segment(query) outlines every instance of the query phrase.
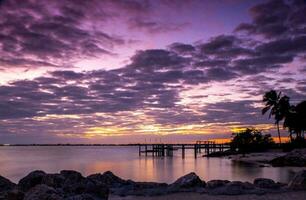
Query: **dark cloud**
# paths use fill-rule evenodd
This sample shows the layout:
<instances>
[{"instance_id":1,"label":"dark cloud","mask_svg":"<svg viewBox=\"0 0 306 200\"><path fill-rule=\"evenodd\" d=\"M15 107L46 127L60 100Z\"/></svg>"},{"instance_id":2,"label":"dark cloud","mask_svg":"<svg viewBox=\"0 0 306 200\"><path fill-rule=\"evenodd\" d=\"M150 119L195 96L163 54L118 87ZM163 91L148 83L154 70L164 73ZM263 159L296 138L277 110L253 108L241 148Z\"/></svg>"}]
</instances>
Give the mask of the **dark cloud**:
<instances>
[{"instance_id":1,"label":"dark cloud","mask_svg":"<svg viewBox=\"0 0 306 200\"><path fill-rule=\"evenodd\" d=\"M256 47L256 50L260 53L264 55L284 55L282 54L289 55L294 55L306 52L306 36L298 36L300 37L289 38L276 40L262 44Z\"/></svg>"},{"instance_id":2,"label":"dark cloud","mask_svg":"<svg viewBox=\"0 0 306 200\"><path fill-rule=\"evenodd\" d=\"M62 67L65 63L71 66L73 62L83 58L107 55L114 55L113 50L115 46L122 45L126 42L120 36L114 36L103 31L102 27L95 27L95 22L105 22L117 15L112 11L119 9L123 12L132 14L137 12L136 8L141 8L143 12L147 12L148 8L147 3L135 1L79 1L75 2L65 1L53 1L48 3L39 1L13 1L3 1L0 8L0 52L3 57L0 63L5 67Z\"/></svg>"},{"instance_id":3,"label":"dark cloud","mask_svg":"<svg viewBox=\"0 0 306 200\"><path fill-rule=\"evenodd\" d=\"M182 30L189 25L186 23L178 24L170 23L166 23L155 21L150 21L137 18L133 18L135 19L130 19L129 24L129 28L132 29L142 30L152 34L159 33L164 33L169 32Z\"/></svg>"},{"instance_id":4,"label":"dark cloud","mask_svg":"<svg viewBox=\"0 0 306 200\"><path fill-rule=\"evenodd\" d=\"M306 18L305 17L306 5L305 1L301 0L292 1L274 0L269 1L255 6L250 9L253 19L251 24L246 23L240 24L236 29L236 31L245 31L252 34L260 34L269 39L273 38L277 38L304 34L305 32Z\"/></svg>"},{"instance_id":5,"label":"dark cloud","mask_svg":"<svg viewBox=\"0 0 306 200\"><path fill-rule=\"evenodd\" d=\"M194 46L189 44L178 43L174 43L170 45L169 46L170 50L171 50L178 53L179 54L187 54L187 55L192 53L196 50Z\"/></svg>"},{"instance_id":6,"label":"dark cloud","mask_svg":"<svg viewBox=\"0 0 306 200\"><path fill-rule=\"evenodd\" d=\"M291 56L264 56L260 57L255 57L244 59L239 59L234 61L234 69L244 74L254 74L264 72L270 70L277 68L276 69L281 67L280 63L281 64L289 63L293 61L293 57Z\"/></svg>"},{"instance_id":7,"label":"dark cloud","mask_svg":"<svg viewBox=\"0 0 306 200\"><path fill-rule=\"evenodd\" d=\"M244 124L254 125L262 123L266 123L268 121L263 117L262 117L260 111L259 113L259 108L254 107L254 103L259 103L259 102L252 100L242 100L240 101L227 101L209 104L207 105L203 108L205 111L206 115L203 116L203 120L207 122L226 123L233 122L231 123L236 122Z\"/></svg>"},{"instance_id":8,"label":"dark cloud","mask_svg":"<svg viewBox=\"0 0 306 200\"><path fill-rule=\"evenodd\" d=\"M131 58L132 62L130 66L137 68L140 68L149 70L167 68L180 68L186 64L187 62L188 64L188 59L185 58L173 52L161 49L153 49L151 50L139 51Z\"/></svg>"},{"instance_id":9,"label":"dark cloud","mask_svg":"<svg viewBox=\"0 0 306 200\"><path fill-rule=\"evenodd\" d=\"M217 68L212 68L207 71L207 76L212 80L223 81L232 79L237 77L237 74L231 70L227 68L221 67L215 67Z\"/></svg>"},{"instance_id":10,"label":"dark cloud","mask_svg":"<svg viewBox=\"0 0 306 200\"><path fill-rule=\"evenodd\" d=\"M253 53L252 49L248 48L244 48L242 45L243 41L237 37L232 35L221 35L211 39L209 42L199 45L199 47L204 55L213 55L217 57L226 58L231 58L236 57L240 55L252 55Z\"/></svg>"},{"instance_id":11,"label":"dark cloud","mask_svg":"<svg viewBox=\"0 0 306 200\"><path fill-rule=\"evenodd\" d=\"M57 78L61 78L67 80L79 79L83 77L84 74L75 72L73 71L54 71L50 73L54 76L53 77Z\"/></svg>"}]
</instances>

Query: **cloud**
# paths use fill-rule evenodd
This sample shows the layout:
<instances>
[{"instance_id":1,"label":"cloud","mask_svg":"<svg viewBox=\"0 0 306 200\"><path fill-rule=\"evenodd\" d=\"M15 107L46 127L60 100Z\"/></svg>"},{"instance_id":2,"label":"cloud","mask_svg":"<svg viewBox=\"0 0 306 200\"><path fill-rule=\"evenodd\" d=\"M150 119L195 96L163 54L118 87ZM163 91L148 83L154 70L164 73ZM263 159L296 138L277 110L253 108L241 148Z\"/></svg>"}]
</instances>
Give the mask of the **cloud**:
<instances>
[{"instance_id":1,"label":"cloud","mask_svg":"<svg viewBox=\"0 0 306 200\"><path fill-rule=\"evenodd\" d=\"M306 5L304 1L300 0L294 1L272 0L255 6L250 9L253 18L251 23L243 23L239 25L235 30L239 32L244 31L250 34L258 34L270 39L273 38L278 38L296 35L300 35L306 32L305 31L304 27L306 23L305 16L306 9Z\"/></svg>"},{"instance_id":2,"label":"cloud","mask_svg":"<svg viewBox=\"0 0 306 200\"><path fill-rule=\"evenodd\" d=\"M3 1L0 8L0 52L3 57L1 64L5 67L30 67L34 68L41 67L62 67L66 65L71 65L75 62L81 59L99 56L110 56L115 55L114 51L114 47L123 45L125 42L121 37L112 35L104 31L97 22L105 22L114 17L114 14L109 9L115 9L119 8L127 12L135 11L135 8L142 4L130 1L131 5L127 5L126 2L116 1L117 2L109 1L81 1L78 3L67 1L54 1L46 3L38 1L23 1L24 2L14 1Z\"/></svg>"},{"instance_id":3,"label":"cloud","mask_svg":"<svg viewBox=\"0 0 306 200\"><path fill-rule=\"evenodd\" d=\"M274 40L270 42L264 43L256 47L256 50L260 53L264 55L294 55L306 52L306 36L298 36L298 37L275 40Z\"/></svg>"},{"instance_id":4,"label":"cloud","mask_svg":"<svg viewBox=\"0 0 306 200\"><path fill-rule=\"evenodd\" d=\"M187 55L192 53L196 50L194 46L189 44L178 43L174 43L170 45L169 44L169 49L179 54L187 54Z\"/></svg>"},{"instance_id":5,"label":"cloud","mask_svg":"<svg viewBox=\"0 0 306 200\"><path fill-rule=\"evenodd\" d=\"M164 33L182 30L183 29L185 28L190 24L186 23L179 23L181 24L173 23L165 23L157 21L146 20L142 19L130 19L129 24L129 28L131 29L135 29L148 32L149 33L154 34L159 33Z\"/></svg>"},{"instance_id":6,"label":"cloud","mask_svg":"<svg viewBox=\"0 0 306 200\"><path fill-rule=\"evenodd\" d=\"M238 57L236 56L243 55L252 55L252 52L253 53L251 49L245 48L241 45L243 41L239 38L235 36L231 35L221 35L211 39L209 42L198 45L200 49L203 54L214 55L218 57L227 58Z\"/></svg>"},{"instance_id":7,"label":"cloud","mask_svg":"<svg viewBox=\"0 0 306 200\"><path fill-rule=\"evenodd\" d=\"M98 70L77 72L65 68L72 65L75 59L115 54L114 47L126 43L121 37L109 34L100 29L93 28L85 23L90 19L105 21L118 18L125 12L130 26L134 24L133 28L155 33L173 31L174 27L151 20L149 16L153 9L151 4L145 1L100 1L106 5L99 10L95 1L63 4L56 1L46 5L24 1L20 6L20 10L13 19L10 13L16 13L16 1L1 3L0 12L0 53L4 56L0 58L1 68L20 67L39 67L64 68L54 70L31 80L16 80L0 86L0 115L5 133L18 133L18 127L24 127L20 131L29 133L36 128L52 134L56 133L81 135L94 126L123 128L130 131L139 130L139 126L145 123L160 126L198 124L220 124L253 125L267 123L266 119L260 116L260 97L268 89L279 89L291 97L294 103L305 98L305 84L300 76L305 70L301 69L300 74L288 73L294 65L305 57L306 44L304 26L303 14L304 4L290 3L279 1L270 1L252 8L252 23L242 24L236 28L237 33L230 35L220 35L205 41L200 41L191 44L176 42L164 48L139 50L131 57L128 63L117 69L109 70ZM241 35L241 30L248 31L247 35ZM112 13L115 8L123 12ZM139 21L129 21L135 18Z\"/></svg>"},{"instance_id":8,"label":"cloud","mask_svg":"<svg viewBox=\"0 0 306 200\"><path fill-rule=\"evenodd\" d=\"M206 114L203 118L206 122L210 123L214 122L223 123L236 122L236 123L253 125L263 123L267 123L267 122L266 118L262 117L260 111L260 109L253 106L254 103L260 103L260 102L252 100L243 100L239 101L227 101L209 104L205 106L204 106L203 110L204 108Z\"/></svg>"}]
</instances>

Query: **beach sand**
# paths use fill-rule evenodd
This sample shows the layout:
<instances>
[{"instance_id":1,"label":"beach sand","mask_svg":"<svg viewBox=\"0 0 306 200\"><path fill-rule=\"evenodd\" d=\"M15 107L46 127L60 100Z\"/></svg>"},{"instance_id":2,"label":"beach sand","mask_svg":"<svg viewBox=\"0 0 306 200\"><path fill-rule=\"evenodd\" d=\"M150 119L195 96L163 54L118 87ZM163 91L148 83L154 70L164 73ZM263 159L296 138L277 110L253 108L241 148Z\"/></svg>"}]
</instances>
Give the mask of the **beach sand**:
<instances>
[{"instance_id":1,"label":"beach sand","mask_svg":"<svg viewBox=\"0 0 306 200\"><path fill-rule=\"evenodd\" d=\"M273 159L284 155L287 153L279 152L264 152L260 153L250 153L245 155L239 154L226 157L229 158L233 161L240 162L248 163L258 165L263 165L267 163Z\"/></svg>"},{"instance_id":2,"label":"beach sand","mask_svg":"<svg viewBox=\"0 0 306 200\"><path fill-rule=\"evenodd\" d=\"M277 193L273 194L257 195L210 195L206 194L190 193L178 193L166 195L149 197L135 196L130 196L124 197L114 196L110 195L109 200L306 200L306 191L299 191L297 192Z\"/></svg>"}]
</instances>

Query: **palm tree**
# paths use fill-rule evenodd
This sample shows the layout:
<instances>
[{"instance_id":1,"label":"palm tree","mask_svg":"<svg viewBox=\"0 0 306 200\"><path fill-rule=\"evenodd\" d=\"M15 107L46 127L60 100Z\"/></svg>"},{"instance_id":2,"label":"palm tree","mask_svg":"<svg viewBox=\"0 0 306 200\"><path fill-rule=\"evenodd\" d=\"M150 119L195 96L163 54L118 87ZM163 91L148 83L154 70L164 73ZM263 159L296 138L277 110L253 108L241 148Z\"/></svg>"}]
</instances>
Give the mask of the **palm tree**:
<instances>
[{"instance_id":1,"label":"palm tree","mask_svg":"<svg viewBox=\"0 0 306 200\"><path fill-rule=\"evenodd\" d=\"M295 106L291 106L290 111L286 117L285 121L284 122L284 127L289 129L291 140L293 139L292 134L296 134L296 139L304 139L304 133L306 129L306 101L303 101Z\"/></svg>"},{"instance_id":2,"label":"palm tree","mask_svg":"<svg viewBox=\"0 0 306 200\"><path fill-rule=\"evenodd\" d=\"M290 107L290 103L289 102L290 98L286 96L281 97L281 92L277 93L275 90L271 90L271 91L265 93L265 94L263 97L263 101L265 104L265 106L262 110L262 112L263 116L266 112L270 110L269 117L270 119L273 115L274 117L276 126L277 126L278 135L279 139L279 143L281 144L280 130L279 126L279 122L284 119L289 111Z\"/></svg>"},{"instance_id":3,"label":"palm tree","mask_svg":"<svg viewBox=\"0 0 306 200\"><path fill-rule=\"evenodd\" d=\"M304 138L304 133L306 129L306 101L304 101L300 102L297 106L296 104L296 109L298 117L299 127L300 135L298 135L302 138Z\"/></svg>"},{"instance_id":4,"label":"palm tree","mask_svg":"<svg viewBox=\"0 0 306 200\"><path fill-rule=\"evenodd\" d=\"M297 126L298 128L298 123L297 119L298 119L296 110L296 106L292 105L289 109L289 111L284 121L283 127L286 128L288 128L289 134L289 135L291 142L292 142L294 138L293 137L294 134L298 135L297 133L298 131Z\"/></svg>"}]
</instances>

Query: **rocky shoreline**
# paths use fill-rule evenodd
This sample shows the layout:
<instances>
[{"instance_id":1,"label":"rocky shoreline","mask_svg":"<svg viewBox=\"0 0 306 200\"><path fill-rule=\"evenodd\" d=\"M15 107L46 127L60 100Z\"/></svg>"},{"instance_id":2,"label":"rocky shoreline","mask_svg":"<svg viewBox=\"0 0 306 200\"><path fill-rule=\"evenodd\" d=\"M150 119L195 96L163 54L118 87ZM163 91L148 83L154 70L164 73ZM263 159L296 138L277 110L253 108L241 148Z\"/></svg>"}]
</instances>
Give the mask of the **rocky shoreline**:
<instances>
[{"instance_id":1,"label":"rocky shoreline","mask_svg":"<svg viewBox=\"0 0 306 200\"><path fill-rule=\"evenodd\" d=\"M0 200L7 200L107 200L110 194L120 196L147 196L166 195L176 193L189 192L212 195L240 195L253 194L260 195L274 193L280 193L301 190L306 190L306 170L298 172L289 184L277 183L270 179L260 178L255 179L253 183L236 181L220 180L211 180L206 182L202 180L194 173L190 173L178 179L173 184L149 182L137 182L130 180L124 180L109 171L99 174L94 174L83 178L80 172L69 170L64 170L57 174L49 174L42 171L34 171L23 178L16 184L5 178L0 175Z\"/></svg>"}]
</instances>

